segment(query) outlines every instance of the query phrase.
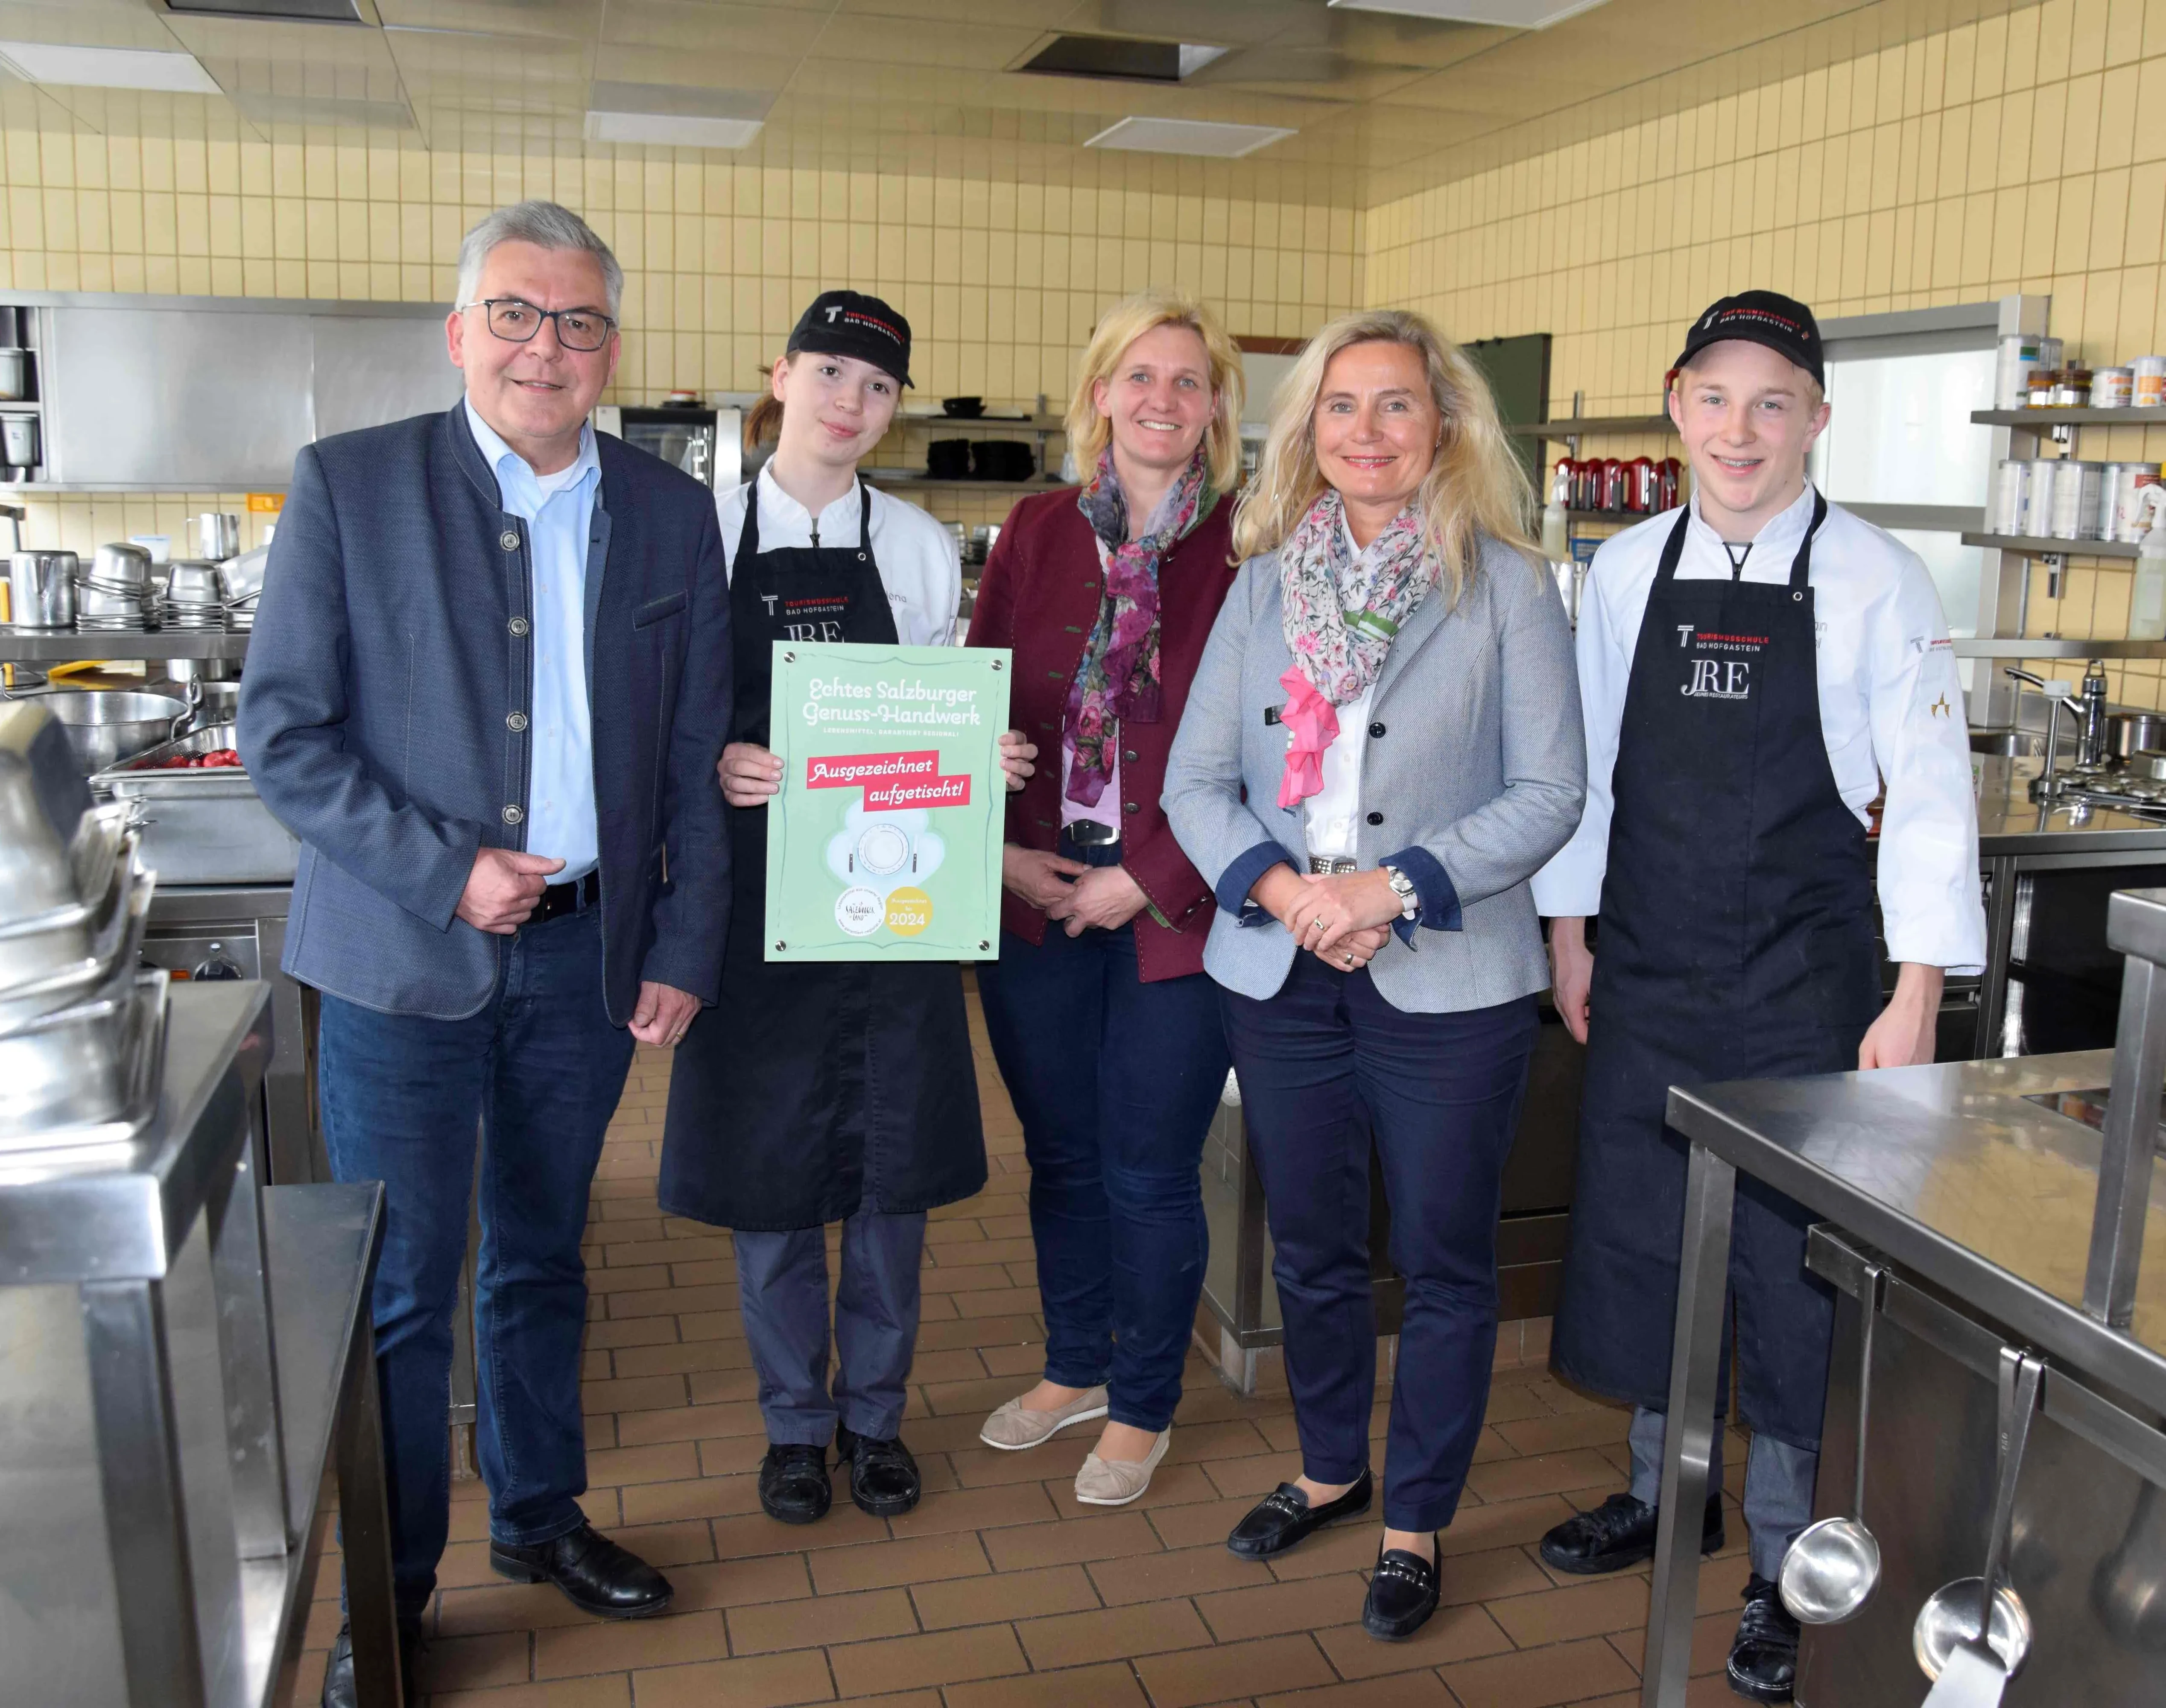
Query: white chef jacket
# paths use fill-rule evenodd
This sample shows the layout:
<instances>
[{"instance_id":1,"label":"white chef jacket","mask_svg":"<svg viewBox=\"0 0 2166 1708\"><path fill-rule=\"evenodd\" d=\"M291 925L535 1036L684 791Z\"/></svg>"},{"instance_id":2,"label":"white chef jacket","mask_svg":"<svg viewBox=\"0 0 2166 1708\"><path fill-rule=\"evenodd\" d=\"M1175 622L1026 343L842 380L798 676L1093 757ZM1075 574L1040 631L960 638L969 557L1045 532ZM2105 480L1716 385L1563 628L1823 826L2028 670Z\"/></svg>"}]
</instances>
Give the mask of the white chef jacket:
<instances>
[{"instance_id":1,"label":"white chef jacket","mask_svg":"<svg viewBox=\"0 0 2166 1708\"><path fill-rule=\"evenodd\" d=\"M1376 686L1373 681L1352 701L1335 709L1339 732L1322 755L1320 789L1305 801L1305 830L1308 851L1313 856L1349 859L1355 856L1360 822L1363 758L1368 744L1366 731ZM1361 553L1342 514L1341 538L1350 554L1357 559Z\"/></svg>"},{"instance_id":2,"label":"white chef jacket","mask_svg":"<svg viewBox=\"0 0 2166 1708\"><path fill-rule=\"evenodd\" d=\"M953 645L961 589L959 556L954 536L924 510L869 487L871 549L890 601L900 642L908 645ZM860 537L859 487L855 484L841 497L824 508L816 519L774 480L770 463L752 482L717 495L716 505L726 569L732 574L749 492L758 491L758 538L762 550L818 546L856 547Z\"/></svg>"},{"instance_id":3,"label":"white chef jacket","mask_svg":"<svg viewBox=\"0 0 2166 1708\"><path fill-rule=\"evenodd\" d=\"M1809 572L1818 635L1816 664L1821 728L1839 794L1862 822L1885 781L1877 881L1889 958L1968 973L1982 970L1986 954L1975 801L1963 692L1938 594L1920 558L1883 531L1832 504L1814 545ZM1677 518L1672 510L1606 540L1595 557L1582 593L1576 645L1588 755L1587 800L1573 838L1532 880L1535 902L1544 916L1583 917L1598 913L1614 804L1611 784L1633 655L1660 557ZM1812 516L1815 493L1809 484L1800 498L1759 531L1744 561L1743 579L1757 583L1784 583ZM1677 575L1680 579L1729 578L1733 561L1720 536L1701 519L1695 498Z\"/></svg>"}]
</instances>

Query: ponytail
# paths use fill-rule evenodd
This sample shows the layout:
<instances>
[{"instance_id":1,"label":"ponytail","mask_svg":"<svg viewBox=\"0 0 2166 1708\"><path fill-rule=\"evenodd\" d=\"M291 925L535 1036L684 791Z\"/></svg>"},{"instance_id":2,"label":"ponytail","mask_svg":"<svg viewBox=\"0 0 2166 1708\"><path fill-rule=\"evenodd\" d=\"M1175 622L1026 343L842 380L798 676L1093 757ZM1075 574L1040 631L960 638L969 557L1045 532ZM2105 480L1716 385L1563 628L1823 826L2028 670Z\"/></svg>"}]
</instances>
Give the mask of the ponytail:
<instances>
[{"instance_id":1,"label":"ponytail","mask_svg":"<svg viewBox=\"0 0 2166 1708\"><path fill-rule=\"evenodd\" d=\"M774 396L771 389L747 413L742 427L743 448L748 452L754 451L769 438L779 438L784 410L783 404Z\"/></svg>"}]
</instances>

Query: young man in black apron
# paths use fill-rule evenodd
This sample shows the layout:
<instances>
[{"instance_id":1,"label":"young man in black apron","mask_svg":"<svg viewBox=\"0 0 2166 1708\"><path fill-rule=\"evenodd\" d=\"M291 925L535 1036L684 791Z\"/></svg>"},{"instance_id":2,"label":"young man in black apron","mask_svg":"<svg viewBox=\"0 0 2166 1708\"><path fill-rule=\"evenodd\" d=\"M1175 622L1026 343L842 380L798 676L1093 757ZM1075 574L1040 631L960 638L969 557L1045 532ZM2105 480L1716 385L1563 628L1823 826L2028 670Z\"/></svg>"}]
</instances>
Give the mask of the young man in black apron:
<instances>
[{"instance_id":1,"label":"young man in black apron","mask_svg":"<svg viewBox=\"0 0 2166 1708\"><path fill-rule=\"evenodd\" d=\"M898 1435L919 1316L919 1272L927 1211L978 1192L988 1176L959 969L942 963L774 965L763 960L767 801L779 791L781 764L768 748L773 642L950 643L961 584L954 538L924 511L864 488L855 467L885 434L909 373L910 330L905 319L877 298L837 290L819 296L800 320L772 378L783 410L780 443L757 479L719 500L734 621L735 717L720 769L732 823L734 903L718 1005L700 1013L675 1054L658 1192L664 1211L732 1229L742 1309L770 1444L758 1478L763 1508L779 1520L809 1524L829 1510L827 1446L833 1441L858 1506L879 1516L907 1512L920 1498L919 1470ZM830 1389L826 1224L843 1223L834 1327L837 1369ZM1028 775L1029 749L1012 749L1008 760Z\"/></svg>"},{"instance_id":2,"label":"young man in black apron","mask_svg":"<svg viewBox=\"0 0 2166 1708\"><path fill-rule=\"evenodd\" d=\"M1693 325L1669 402L1695 477L1693 504L1609 540L1594 560L1577 637L1589 751L1588 807L1578 835L1535 881L1537 905L1551 917L1557 1006L1588 1048L1570 1251L1555 1337L1555 1367L1573 1383L1633 1404L1631 1489L1551 1530L1540 1550L1553 1568L1582 1573L1618 1570L1653 1552L1683 1216L1686 1147L1662 1119L1671 1085L1849 1071L1930 1060L1944 969L1974 970L1985 956L1975 813L1961 688L1934 584L1915 553L1824 499L1804 478L1806 453L1828 420L1820 334L1809 308L1769 292L1721 300ZM1799 1631L1773 1587L1783 1552L1810 1518L1832 1325L1831 1293L1802 1267L1807 1211L1747 1176L1739 1177L1730 1283L1742 1417L1755 1432L1744 1490L1751 1576L1727 1673L1733 1689L1757 1701L1789 1701ZM1898 989L1883 1007L1866 809L1886 783L1876 883ZM1705 1547L1724 1542L1719 1491L1704 1516ZM1583 927L1599 903L1599 954L1589 954Z\"/></svg>"}]
</instances>

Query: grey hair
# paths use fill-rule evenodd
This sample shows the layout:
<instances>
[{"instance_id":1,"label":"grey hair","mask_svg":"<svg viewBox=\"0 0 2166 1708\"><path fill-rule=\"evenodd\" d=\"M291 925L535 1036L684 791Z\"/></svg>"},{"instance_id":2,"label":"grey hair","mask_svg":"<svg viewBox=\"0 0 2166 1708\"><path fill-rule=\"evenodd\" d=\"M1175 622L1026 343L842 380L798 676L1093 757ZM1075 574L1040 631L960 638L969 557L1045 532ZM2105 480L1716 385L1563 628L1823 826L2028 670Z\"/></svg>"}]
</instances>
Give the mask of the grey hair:
<instances>
[{"instance_id":1,"label":"grey hair","mask_svg":"<svg viewBox=\"0 0 2166 1708\"><path fill-rule=\"evenodd\" d=\"M489 212L466 233L460 247L456 302L462 305L473 300L487 257L499 244L519 241L547 249L583 251L596 256L604 275L607 313L614 319L618 316L624 280L623 269L608 246L579 215L556 203L542 199L530 199Z\"/></svg>"}]
</instances>

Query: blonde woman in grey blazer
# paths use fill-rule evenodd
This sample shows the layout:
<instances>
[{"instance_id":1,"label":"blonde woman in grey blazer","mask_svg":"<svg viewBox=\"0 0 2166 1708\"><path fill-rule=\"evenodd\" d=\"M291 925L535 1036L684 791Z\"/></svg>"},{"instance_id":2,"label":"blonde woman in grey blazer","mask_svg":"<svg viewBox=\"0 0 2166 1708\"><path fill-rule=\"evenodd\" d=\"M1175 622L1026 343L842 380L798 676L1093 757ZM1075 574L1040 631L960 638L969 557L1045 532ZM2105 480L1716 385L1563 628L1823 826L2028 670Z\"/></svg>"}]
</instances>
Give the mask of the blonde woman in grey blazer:
<instances>
[{"instance_id":1,"label":"blonde woman in grey blazer","mask_svg":"<svg viewBox=\"0 0 2166 1708\"><path fill-rule=\"evenodd\" d=\"M1484 1414L1496 1335L1495 1234L1501 1185L1548 974L1528 881L1574 831L1584 793L1584 748L1570 631L1559 599L1524 531L1528 492L1477 371L1422 316L1391 309L1345 316L1317 335L1281 390L1260 475L1238 514L1234 549L1245 560L1207 643L1170 759L1164 801L1175 835L1218 896L1204 965L1217 982L1268 1211L1304 1473L1265 1498L1229 1536L1234 1552L1261 1558L1372 1504L1367 1440L1376 1366L1368 1256L1368 1153L1376 1145L1392 1209L1392 1259L1408 1287L1386 1457L1383 1535L1362 1616L1378 1637L1410 1636L1438 1605L1437 1532L1455 1512Z\"/></svg>"}]
</instances>

